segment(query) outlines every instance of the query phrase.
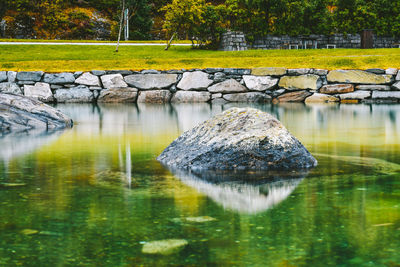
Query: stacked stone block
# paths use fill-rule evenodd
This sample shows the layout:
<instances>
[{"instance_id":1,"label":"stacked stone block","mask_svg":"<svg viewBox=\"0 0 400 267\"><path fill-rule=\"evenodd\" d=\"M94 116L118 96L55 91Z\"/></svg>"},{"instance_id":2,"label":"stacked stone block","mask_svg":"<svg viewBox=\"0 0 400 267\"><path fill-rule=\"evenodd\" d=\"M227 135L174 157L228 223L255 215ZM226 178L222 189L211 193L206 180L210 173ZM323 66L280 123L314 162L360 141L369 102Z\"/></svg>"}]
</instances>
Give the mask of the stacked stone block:
<instances>
[{"instance_id":1,"label":"stacked stone block","mask_svg":"<svg viewBox=\"0 0 400 267\"><path fill-rule=\"evenodd\" d=\"M267 68L241 69L235 68L209 68L203 69L159 71L155 70L131 71L99 71L66 73L45 73L40 71L26 72L0 71L0 92L6 92L28 96L49 103L85 103L108 102L153 103L186 102L190 103L199 102L206 102L223 104L229 102L304 102L381 103L400 103L400 72L397 68L358 70L330 70L305 68L295 69L277 68L271 67Z\"/></svg>"},{"instance_id":2,"label":"stacked stone block","mask_svg":"<svg viewBox=\"0 0 400 267\"><path fill-rule=\"evenodd\" d=\"M248 49L246 41L245 36L242 32L237 32L229 31L227 32L222 34L220 46L220 50L225 51L243 51Z\"/></svg>"}]
</instances>

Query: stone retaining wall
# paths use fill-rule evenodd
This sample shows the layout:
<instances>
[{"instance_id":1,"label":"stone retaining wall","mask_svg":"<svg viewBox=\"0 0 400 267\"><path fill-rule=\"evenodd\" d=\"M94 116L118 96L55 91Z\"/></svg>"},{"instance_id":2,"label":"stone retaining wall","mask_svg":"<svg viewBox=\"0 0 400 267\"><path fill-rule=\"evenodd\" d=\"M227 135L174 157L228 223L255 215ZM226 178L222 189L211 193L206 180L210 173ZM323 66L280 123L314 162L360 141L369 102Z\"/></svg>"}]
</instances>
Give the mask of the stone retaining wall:
<instances>
[{"instance_id":1,"label":"stone retaining wall","mask_svg":"<svg viewBox=\"0 0 400 267\"><path fill-rule=\"evenodd\" d=\"M84 103L107 102L136 102L157 103L180 102L208 102L215 103L238 102L325 102L348 102L352 103L367 102L385 102L396 103L400 102L400 70L393 68L387 69L351 70L296 69L276 68L237 69L231 68L208 68L205 69L157 71L158 70L144 70L140 72L123 70L119 71L100 71L65 73L24 72L0 71L0 91L21 94L38 99L44 102L54 102L63 103L67 102Z\"/></svg>"},{"instance_id":2,"label":"stone retaining wall","mask_svg":"<svg viewBox=\"0 0 400 267\"><path fill-rule=\"evenodd\" d=\"M328 48L326 47L333 48L333 47L340 48L361 48L361 38L360 34L335 34L333 35L324 35L296 36L292 37L287 35L283 36L276 36L268 35L264 37L256 39L253 44L251 48L254 49L288 49L290 45L292 48L296 48L296 44L300 48L304 48L304 43L306 42L307 48L315 48L313 45L313 41L316 42L317 48ZM386 37L374 36L374 48L389 48L398 47L400 42L400 37Z\"/></svg>"}]
</instances>

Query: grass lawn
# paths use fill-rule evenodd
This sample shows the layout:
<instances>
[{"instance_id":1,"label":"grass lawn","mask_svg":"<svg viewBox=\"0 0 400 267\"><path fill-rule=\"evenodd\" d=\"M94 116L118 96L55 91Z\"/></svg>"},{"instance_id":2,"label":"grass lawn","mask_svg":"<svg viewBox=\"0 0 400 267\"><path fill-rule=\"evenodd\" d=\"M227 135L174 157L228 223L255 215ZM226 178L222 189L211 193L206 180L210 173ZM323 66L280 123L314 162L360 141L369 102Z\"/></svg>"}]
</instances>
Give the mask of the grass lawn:
<instances>
[{"instance_id":1,"label":"grass lawn","mask_svg":"<svg viewBox=\"0 0 400 267\"><path fill-rule=\"evenodd\" d=\"M1 39L0 37L0 43L3 42L21 42L48 43L116 43L116 41L108 41L86 40L57 40L35 39ZM148 43L165 44L169 41L167 40L133 40L125 41L121 40L120 43ZM191 44L191 40L174 40L174 42L172 43L179 44Z\"/></svg>"},{"instance_id":2,"label":"grass lawn","mask_svg":"<svg viewBox=\"0 0 400 267\"><path fill-rule=\"evenodd\" d=\"M50 72L73 71L124 69L138 70L145 69L182 69L214 67L237 67L242 68L265 67L278 67L297 68L306 67L330 69L348 69L387 68L391 67L400 68L400 49L375 49L365 50L357 49L279 50L254 50L235 52L212 51L192 49L188 47L171 47L169 51L164 51L162 46L138 46L120 47L120 53L114 53L115 47L111 46L37 45L0 45L0 70L13 70L17 71L28 70L41 70Z\"/></svg>"}]
</instances>

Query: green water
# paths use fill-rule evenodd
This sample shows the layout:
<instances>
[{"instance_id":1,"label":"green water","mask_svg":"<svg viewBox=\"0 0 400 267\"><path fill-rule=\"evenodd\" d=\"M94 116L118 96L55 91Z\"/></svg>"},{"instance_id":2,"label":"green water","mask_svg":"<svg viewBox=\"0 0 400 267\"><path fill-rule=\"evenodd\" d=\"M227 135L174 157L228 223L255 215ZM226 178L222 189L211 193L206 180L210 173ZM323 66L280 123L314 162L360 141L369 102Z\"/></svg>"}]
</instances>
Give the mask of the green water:
<instances>
[{"instance_id":1,"label":"green water","mask_svg":"<svg viewBox=\"0 0 400 267\"><path fill-rule=\"evenodd\" d=\"M282 181L246 184L237 182L211 183L185 173L171 174L154 159L166 146L182 132L229 107L202 105L169 106L131 105L58 105L57 107L72 117L76 123L73 129L63 132L48 134L39 133L21 134L0 138L0 266L157 266L170 265L205 266L400 266L400 105L326 105L308 106L300 105L256 106L278 117L283 123L318 159L320 165L304 178L299 177ZM142 253L143 246L153 240L184 239L189 243L168 255ZM196 222L196 219L209 218L211 221Z\"/></svg>"}]
</instances>

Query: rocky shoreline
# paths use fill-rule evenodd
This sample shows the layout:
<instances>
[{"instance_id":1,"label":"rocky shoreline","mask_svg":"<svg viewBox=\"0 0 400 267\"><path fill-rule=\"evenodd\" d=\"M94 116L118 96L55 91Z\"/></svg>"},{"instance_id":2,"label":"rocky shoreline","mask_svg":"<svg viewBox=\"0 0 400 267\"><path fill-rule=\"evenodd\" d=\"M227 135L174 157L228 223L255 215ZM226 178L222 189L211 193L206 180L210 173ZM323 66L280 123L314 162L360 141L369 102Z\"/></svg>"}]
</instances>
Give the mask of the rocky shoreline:
<instances>
[{"instance_id":1,"label":"rocky shoreline","mask_svg":"<svg viewBox=\"0 0 400 267\"><path fill-rule=\"evenodd\" d=\"M239 102L307 102L376 103L400 103L400 72L397 68L360 70L332 70L304 68L300 69L270 68L239 69L235 68L214 68L183 70L173 70L163 71L153 70L133 71L125 70L78 72L72 73L45 73L41 71L22 72L6 71L0 71L0 92L8 92L27 96L48 103L85 103L108 102L157 103L182 102L207 102L216 103Z\"/></svg>"}]
</instances>

